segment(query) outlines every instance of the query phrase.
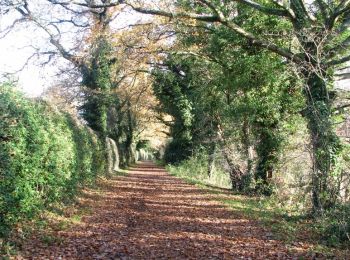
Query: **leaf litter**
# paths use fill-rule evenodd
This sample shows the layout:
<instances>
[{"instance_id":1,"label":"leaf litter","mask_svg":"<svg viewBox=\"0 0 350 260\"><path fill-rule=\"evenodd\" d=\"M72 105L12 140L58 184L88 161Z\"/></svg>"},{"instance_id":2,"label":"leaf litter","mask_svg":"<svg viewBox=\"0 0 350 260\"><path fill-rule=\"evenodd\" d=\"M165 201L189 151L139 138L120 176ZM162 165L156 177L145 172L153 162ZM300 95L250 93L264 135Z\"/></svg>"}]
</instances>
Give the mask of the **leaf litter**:
<instances>
[{"instance_id":1,"label":"leaf litter","mask_svg":"<svg viewBox=\"0 0 350 260\"><path fill-rule=\"evenodd\" d=\"M35 237L23 244L20 253L14 259L324 259L310 253L308 245L304 243L298 244L292 248L281 241L274 239L272 233L257 222L231 210L215 199L210 192L196 187L168 174L163 168L157 166L150 162L143 162L129 169L129 174L125 176L119 176L103 181L98 190L86 189L80 200L81 206L89 209L79 222L66 229L54 231L55 242L50 244L45 243L40 239Z\"/></svg>"}]
</instances>

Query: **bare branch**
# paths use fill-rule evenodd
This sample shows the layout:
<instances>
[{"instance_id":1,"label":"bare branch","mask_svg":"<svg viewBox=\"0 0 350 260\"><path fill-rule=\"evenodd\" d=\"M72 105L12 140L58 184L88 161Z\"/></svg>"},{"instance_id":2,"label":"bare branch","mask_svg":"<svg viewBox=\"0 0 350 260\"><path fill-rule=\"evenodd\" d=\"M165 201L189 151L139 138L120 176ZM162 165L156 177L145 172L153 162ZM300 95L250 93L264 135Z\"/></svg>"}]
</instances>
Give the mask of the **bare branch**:
<instances>
[{"instance_id":1,"label":"bare branch","mask_svg":"<svg viewBox=\"0 0 350 260\"><path fill-rule=\"evenodd\" d=\"M81 15L85 14L89 12L89 10L77 10L70 8L71 3L69 2L61 2L53 0L46 0L49 2L54 5L58 5L65 9L66 10L73 13Z\"/></svg>"},{"instance_id":2,"label":"bare branch","mask_svg":"<svg viewBox=\"0 0 350 260\"><path fill-rule=\"evenodd\" d=\"M28 65L32 59L38 56L38 53L34 53L32 54L28 57L23 65L18 69L12 72L8 72L4 73L5 78L6 77L17 74L18 73L24 70Z\"/></svg>"},{"instance_id":3,"label":"bare branch","mask_svg":"<svg viewBox=\"0 0 350 260\"><path fill-rule=\"evenodd\" d=\"M27 20L33 22L36 26L40 28L48 35L50 39L50 43L54 46L55 46L58 51L62 56L64 58L68 60L74 64L76 66L81 67L82 65L81 61L75 56L67 51L55 36L48 28L47 26L43 24L35 17L34 17L29 9L28 4L26 0L24 0L24 2L23 6L17 7L16 6L16 10L24 17L21 19ZM48 26L53 26L57 31L58 35L62 34L61 33L60 30L57 25L53 23L49 23Z\"/></svg>"},{"instance_id":4,"label":"bare branch","mask_svg":"<svg viewBox=\"0 0 350 260\"><path fill-rule=\"evenodd\" d=\"M97 9L100 8L114 7L124 3L124 0L119 0L115 2L106 3L98 4L94 4L94 1L86 1L85 3L81 2L73 1L64 1L48 0L49 2L63 6L75 5L84 7Z\"/></svg>"},{"instance_id":5,"label":"bare branch","mask_svg":"<svg viewBox=\"0 0 350 260\"><path fill-rule=\"evenodd\" d=\"M60 19L50 22L50 24L57 24L66 23L70 23L74 25L76 27L86 28L90 26L90 24L89 23L81 24L78 23L72 19Z\"/></svg>"},{"instance_id":6,"label":"bare branch","mask_svg":"<svg viewBox=\"0 0 350 260\"><path fill-rule=\"evenodd\" d=\"M24 18L21 18L14 20L11 25L8 26L4 29L0 31L0 39L5 38L16 26L17 25L21 23L26 21L26 19Z\"/></svg>"}]
</instances>

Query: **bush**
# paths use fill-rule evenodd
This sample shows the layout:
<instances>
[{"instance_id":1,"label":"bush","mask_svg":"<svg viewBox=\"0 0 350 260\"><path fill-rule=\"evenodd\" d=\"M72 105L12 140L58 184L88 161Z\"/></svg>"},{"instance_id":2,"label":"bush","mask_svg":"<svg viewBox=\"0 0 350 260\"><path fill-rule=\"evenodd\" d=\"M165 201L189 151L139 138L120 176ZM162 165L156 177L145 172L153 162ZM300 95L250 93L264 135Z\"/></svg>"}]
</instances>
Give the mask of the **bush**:
<instances>
[{"instance_id":1,"label":"bush","mask_svg":"<svg viewBox=\"0 0 350 260\"><path fill-rule=\"evenodd\" d=\"M339 205L332 209L331 209L324 213L319 223L322 234L327 243L332 246L336 246L340 244L350 244L350 204L345 205Z\"/></svg>"},{"instance_id":2,"label":"bush","mask_svg":"<svg viewBox=\"0 0 350 260\"><path fill-rule=\"evenodd\" d=\"M82 185L92 181L101 169L100 163L103 157L101 146L96 136L87 128L81 125L69 115L61 112L43 101L35 101L27 99L9 84L2 84L0 88L0 236L7 236L13 225L20 221L33 218L40 210L47 208L54 203L73 198L78 188Z\"/></svg>"},{"instance_id":3,"label":"bush","mask_svg":"<svg viewBox=\"0 0 350 260\"><path fill-rule=\"evenodd\" d=\"M207 184L223 188L231 188L231 182L229 176L220 166L221 165L217 165L209 178L208 173L208 154L204 151L197 151L194 155L187 159L176 165L168 165L167 169L170 173L174 175L185 179L191 182L196 183Z\"/></svg>"},{"instance_id":4,"label":"bush","mask_svg":"<svg viewBox=\"0 0 350 260\"><path fill-rule=\"evenodd\" d=\"M174 139L166 146L164 154L164 161L167 163L173 164L177 164L189 158L192 154L192 145L188 140Z\"/></svg>"}]
</instances>

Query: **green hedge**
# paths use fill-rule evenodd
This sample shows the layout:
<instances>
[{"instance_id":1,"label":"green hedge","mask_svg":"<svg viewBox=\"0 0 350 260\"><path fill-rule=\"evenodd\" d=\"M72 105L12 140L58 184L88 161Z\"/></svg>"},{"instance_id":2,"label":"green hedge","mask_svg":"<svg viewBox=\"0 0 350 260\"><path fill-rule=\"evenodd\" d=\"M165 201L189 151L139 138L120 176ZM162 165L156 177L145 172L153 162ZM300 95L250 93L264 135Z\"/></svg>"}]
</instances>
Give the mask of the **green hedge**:
<instances>
[{"instance_id":1,"label":"green hedge","mask_svg":"<svg viewBox=\"0 0 350 260\"><path fill-rule=\"evenodd\" d=\"M7 236L12 226L20 221L33 218L37 213L55 203L73 198L77 190L83 185L93 181L98 173L103 172L103 153L97 137L87 128L67 114L59 111L43 101L34 101L26 98L9 84L1 84L0 89L0 236Z\"/></svg>"}]
</instances>

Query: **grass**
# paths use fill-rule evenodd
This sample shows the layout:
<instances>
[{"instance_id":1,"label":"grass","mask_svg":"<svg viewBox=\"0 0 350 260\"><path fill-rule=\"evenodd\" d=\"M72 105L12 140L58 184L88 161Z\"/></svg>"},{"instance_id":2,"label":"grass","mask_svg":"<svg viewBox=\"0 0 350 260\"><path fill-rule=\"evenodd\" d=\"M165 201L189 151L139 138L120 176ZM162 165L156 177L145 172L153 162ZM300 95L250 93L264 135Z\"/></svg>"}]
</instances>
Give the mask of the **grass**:
<instances>
[{"instance_id":1,"label":"grass","mask_svg":"<svg viewBox=\"0 0 350 260\"><path fill-rule=\"evenodd\" d=\"M187 161L178 166L168 166L166 167L170 174L180 178L191 184L206 190L214 195L214 199L222 203L235 212L243 217L257 221L272 232L273 238L283 241L292 248L295 243L307 244L311 251L319 253L328 258L346 259L350 259L349 243L335 243L330 246L328 240L324 238L324 231L322 221L314 219L309 215L294 211L279 205L274 197L252 196L243 195L239 194L235 194L227 189L227 182L224 186L222 181L215 183L215 180L221 180L222 178L213 177L213 181L208 186L208 179L205 174L206 168L201 164L192 159L192 162ZM222 175L222 172L214 172L214 175ZM195 166L197 163L197 169Z\"/></svg>"},{"instance_id":2,"label":"grass","mask_svg":"<svg viewBox=\"0 0 350 260\"><path fill-rule=\"evenodd\" d=\"M113 177L114 176L127 176L128 174L128 173L127 169L119 169L118 171L114 171Z\"/></svg>"},{"instance_id":3,"label":"grass","mask_svg":"<svg viewBox=\"0 0 350 260\"><path fill-rule=\"evenodd\" d=\"M231 199L219 199L219 201L223 203L233 210L237 211L242 212L244 216L248 216L253 219L258 220L266 226L270 228L272 232L276 235L278 239L283 240L290 243L296 240L299 233L299 225L305 218L301 216L297 216L291 217L289 216L281 210L279 210L271 206L271 202L267 198L257 197L250 197L242 195L236 195Z\"/></svg>"},{"instance_id":4,"label":"grass","mask_svg":"<svg viewBox=\"0 0 350 260\"><path fill-rule=\"evenodd\" d=\"M243 195L233 195L232 199L223 199L217 198L217 200L228 206L228 207L236 212L240 212L244 217L259 221L262 225L270 230L273 234L273 238L283 241L288 245L292 247L296 243L308 245L310 251L319 253L327 258L346 259L350 259L349 243L345 242L341 243L336 243L330 244L328 238L325 238L323 231L322 219L316 219L309 215L296 212L291 212L287 209L278 207L273 198L259 197L251 197Z\"/></svg>"},{"instance_id":5,"label":"grass","mask_svg":"<svg viewBox=\"0 0 350 260\"><path fill-rule=\"evenodd\" d=\"M166 168L171 175L177 176L183 179L192 184L200 184L207 185L216 186L220 188L229 189L231 186L230 180L227 174L222 170L216 167L210 177L208 176L207 167L207 160L205 156L201 154L196 157L191 158L185 161L180 164L175 166L167 165Z\"/></svg>"}]
</instances>

